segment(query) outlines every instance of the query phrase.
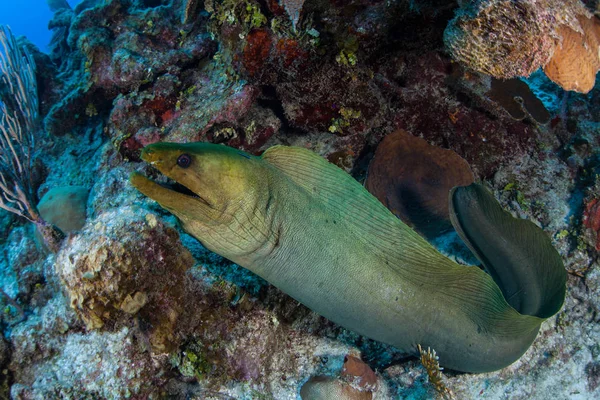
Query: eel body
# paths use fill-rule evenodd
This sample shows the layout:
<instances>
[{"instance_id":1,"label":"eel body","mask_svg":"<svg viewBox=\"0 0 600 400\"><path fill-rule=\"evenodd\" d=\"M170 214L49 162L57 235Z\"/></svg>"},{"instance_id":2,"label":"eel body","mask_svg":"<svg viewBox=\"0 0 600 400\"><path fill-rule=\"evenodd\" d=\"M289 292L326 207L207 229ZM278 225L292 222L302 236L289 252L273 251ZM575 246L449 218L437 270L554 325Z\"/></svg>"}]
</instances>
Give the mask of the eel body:
<instances>
[{"instance_id":1,"label":"eel body","mask_svg":"<svg viewBox=\"0 0 600 400\"><path fill-rule=\"evenodd\" d=\"M533 342L542 321L559 310L564 299L566 274L560 258L543 232L526 221L516 220L501 210L491 194L479 186L463 188L450 196L453 221L459 233L482 262L488 273L477 267L459 265L442 255L425 240L397 218L348 174L308 150L282 146L272 147L259 158L225 146L203 143L182 144L156 143L145 148L141 157L187 190L179 190L159 184L138 173L131 175L133 186L179 218L184 228L207 248L252 271L311 309L346 328L413 354L417 354L417 344L436 349L442 366L461 371L482 372L500 369L517 360ZM531 256L527 246L540 245L542 249ZM516 240L523 249L516 250L511 244ZM515 276L522 281L514 283L511 279ZM516 239L509 238L517 230Z\"/></svg>"}]
</instances>

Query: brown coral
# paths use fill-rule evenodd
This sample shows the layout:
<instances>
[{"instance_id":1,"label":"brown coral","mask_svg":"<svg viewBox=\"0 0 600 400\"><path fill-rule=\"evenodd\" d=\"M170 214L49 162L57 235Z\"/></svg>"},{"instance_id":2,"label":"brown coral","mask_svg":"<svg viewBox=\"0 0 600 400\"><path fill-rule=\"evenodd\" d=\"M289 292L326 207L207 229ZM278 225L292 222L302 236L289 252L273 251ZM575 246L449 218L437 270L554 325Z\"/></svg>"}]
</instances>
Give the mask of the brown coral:
<instances>
[{"instance_id":1,"label":"brown coral","mask_svg":"<svg viewBox=\"0 0 600 400\"><path fill-rule=\"evenodd\" d=\"M193 257L180 243L176 230L165 225L153 214L138 208L127 207L103 212L79 234L69 239L69 243L58 256L55 267L70 299L71 306L85 323L88 329L105 329L114 330L124 326L144 325L150 343L154 352L164 352L177 345L176 330L179 317L183 311L183 298L186 292L185 270L193 264Z\"/></svg>"},{"instance_id":2,"label":"brown coral","mask_svg":"<svg viewBox=\"0 0 600 400\"><path fill-rule=\"evenodd\" d=\"M58 187L50 189L42 198L38 204L37 207L42 217L48 222L58 227L62 232L67 233L79 230L84 226L86 219L86 208L89 191L88 188L76 186L67 186L63 187Z\"/></svg>"},{"instance_id":3,"label":"brown coral","mask_svg":"<svg viewBox=\"0 0 600 400\"><path fill-rule=\"evenodd\" d=\"M455 186L466 186L473 182L474 178L468 163L453 151L430 145L426 141L399 129L384 138L377 148L375 156L369 167L366 188L403 221L428 237L433 237L452 227L449 221L448 198L450 189Z\"/></svg>"},{"instance_id":4,"label":"brown coral","mask_svg":"<svg viewBox=\"0 0 600 400\"><path fill-rule=\"evenodd\" d=\"M596 75L600 67L600 20L596 17L589 18L581 17L579 20L583 33L578 32L566 25L560 26L557 31L561 39L551 59L544 67L545 74L553 81L565 89L583 93L587 93L594 87Z\"/></svg>"}]
</instances>

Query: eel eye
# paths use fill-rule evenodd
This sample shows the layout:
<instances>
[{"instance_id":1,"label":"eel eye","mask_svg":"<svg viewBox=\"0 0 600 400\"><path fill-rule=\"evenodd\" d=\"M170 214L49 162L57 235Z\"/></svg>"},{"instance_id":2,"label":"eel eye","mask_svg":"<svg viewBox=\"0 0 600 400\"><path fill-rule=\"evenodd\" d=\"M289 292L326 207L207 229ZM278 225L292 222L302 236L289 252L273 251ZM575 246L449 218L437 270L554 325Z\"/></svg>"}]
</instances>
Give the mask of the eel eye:
<instances>
[{"instance_id":1,"label":"eel eye","mask_svg":"<svg viewBox=\"0 0 600 400\"><path fill-rule=\"evenodd\" d=\"M177 165L181 167L182 168L188 168L191 164L192 160L190 155L186 154L182 154L178 157L177 161Z\"/></svg>"}]
</instances>

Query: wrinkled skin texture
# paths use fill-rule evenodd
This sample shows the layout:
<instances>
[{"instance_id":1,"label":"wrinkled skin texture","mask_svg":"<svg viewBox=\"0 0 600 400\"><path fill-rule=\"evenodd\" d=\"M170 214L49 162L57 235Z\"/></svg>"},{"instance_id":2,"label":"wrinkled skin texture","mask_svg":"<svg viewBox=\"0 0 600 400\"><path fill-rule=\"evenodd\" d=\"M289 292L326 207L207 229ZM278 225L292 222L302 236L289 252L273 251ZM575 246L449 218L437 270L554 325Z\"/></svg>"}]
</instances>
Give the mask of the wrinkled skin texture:
<instances>
[{"instance_id":1,"label":"wrinkled skin texture","mask_svg":"<svg viewBox=\"0 0 600 400\"><path fill-rule=\"evenodd\" d=\"M417 353L417 344L434 348L439 355L441 365L461 371L484 372L503 368L518 359L527 349L535 338L543 318L520 314L506 302L499 287L490 276L478 268L461 266L443 256L410 228L400 221L349 175L308 150L277 145L258 158L225 146L202 143L183 144L159 143L145 147L141 157L165 175L189 189L186 193L162 186L139 174L132 175L131 181L135 187L178 217L186 230L211 250L247 268L318 313L345 327L413 354Z\"/></svg>"}]
</instances>

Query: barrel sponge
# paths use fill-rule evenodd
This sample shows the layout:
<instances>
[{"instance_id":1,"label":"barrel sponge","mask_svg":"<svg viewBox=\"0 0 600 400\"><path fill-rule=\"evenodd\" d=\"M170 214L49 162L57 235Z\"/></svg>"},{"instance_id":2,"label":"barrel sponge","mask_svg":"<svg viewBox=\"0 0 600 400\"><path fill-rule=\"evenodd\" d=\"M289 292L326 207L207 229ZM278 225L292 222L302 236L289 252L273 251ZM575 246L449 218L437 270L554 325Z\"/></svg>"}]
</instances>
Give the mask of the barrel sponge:
<instances>
[{"instance_id":1,"label":"barrel sponge","mask_svg":"<svg viewBox=\"0 0 600 400\"><path fill-rule=\"evenodd\" d=\"M558 27L564 25L578 32L582 31L578 18L580 16L591 16L579 0L476 0L457 11L455 18L450 22L444 34L444 40L446 47L454 59L464 63L474 70L491 75L497 78L510 78L518 76L527 76L548 63L557 45Z\"/></svg>"}]
</instances>

